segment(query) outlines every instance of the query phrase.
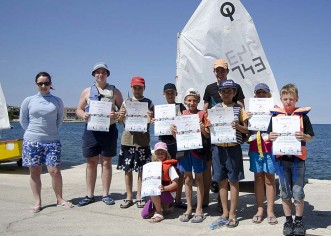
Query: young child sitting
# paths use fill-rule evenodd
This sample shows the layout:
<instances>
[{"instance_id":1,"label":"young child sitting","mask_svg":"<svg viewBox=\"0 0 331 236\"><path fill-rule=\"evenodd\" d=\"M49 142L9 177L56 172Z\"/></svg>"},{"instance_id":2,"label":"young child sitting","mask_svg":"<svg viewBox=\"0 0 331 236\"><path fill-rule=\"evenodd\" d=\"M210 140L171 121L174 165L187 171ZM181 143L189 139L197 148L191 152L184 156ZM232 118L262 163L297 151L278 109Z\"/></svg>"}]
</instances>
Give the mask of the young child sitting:
<instances>
[{"instance_id":1,"label":"young child sitting","mask_svg":"<svg viewBox=\"0 0 331 236\"><path fill-rule=\"evenodd\" d=\"M149 218L154 212L154 214L151 218L150 223L156 223L161 221L164 219L163 212L168 209L171 204L173 204L176 194L177 187L178 183L178 175L174 165L177 164L177 160L172 159L168 151L166 143L162 142L157 142L154 147L154 153L151 160L162 162L162 184L158 187L161 191L161 196L151 196L152 206L150 204L146 203L140 215L144 218Z\"/></svg>"}]
</instances>

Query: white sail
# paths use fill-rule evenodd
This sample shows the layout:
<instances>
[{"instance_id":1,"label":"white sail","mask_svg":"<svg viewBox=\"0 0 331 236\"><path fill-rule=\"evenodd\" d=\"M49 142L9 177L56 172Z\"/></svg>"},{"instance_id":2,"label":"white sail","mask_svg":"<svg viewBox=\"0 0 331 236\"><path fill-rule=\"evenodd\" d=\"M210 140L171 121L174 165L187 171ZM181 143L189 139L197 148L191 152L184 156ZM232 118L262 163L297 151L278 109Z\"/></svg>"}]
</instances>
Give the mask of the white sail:
<instances>
[{"instance_id":1,"label":"white sail","mask_svg":"<svg viewBox=\"0 0 331 236\"><path fill-rule=\"evenodd\" d=\"M202 0L200 4L182 31L178 35L177 47L176 76L176 81L178 92L177 102L183 102L185 91L191 87L196 87L202 96L207 85L216 81L213 71L213 63L218 58L223 58L228 61L230 71L227 77L241 85L245 96L245 104L248 104L249 98L254 96L254 88L256 84L261 82L265 83L270 87L275 104L280 104L277 85L263 49L253 21L251 17L239 0L230 0L226 1L218 0ZM202 107L203 102L200 102L199 107Z\"/></svg>"},{"instance_id":2,"label":"white sail","mask_svg":"<svg viewBox=\"0 0 331 236\"><path fill-rule=\"evenodd\" d=\"M0 85L0 130L3 129L9 129L10 127L9 119L8 115L7 106L4 95L1 85L1 82Z\"/></svg>"}]
</instances>

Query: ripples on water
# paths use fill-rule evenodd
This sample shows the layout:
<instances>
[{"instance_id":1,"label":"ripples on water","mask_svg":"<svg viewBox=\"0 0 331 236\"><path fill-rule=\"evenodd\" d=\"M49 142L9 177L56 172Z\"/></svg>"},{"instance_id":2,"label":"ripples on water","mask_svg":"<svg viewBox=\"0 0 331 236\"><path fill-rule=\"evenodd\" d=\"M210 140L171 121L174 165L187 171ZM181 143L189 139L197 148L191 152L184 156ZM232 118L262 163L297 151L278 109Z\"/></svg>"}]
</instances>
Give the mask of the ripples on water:
<instances>
[{"instance_id":1,"label":"ripples on water","mask_svg":"<svg viewBox=\"0 0 331 236\"><path fill-rule=\"evenodd\" d=\"M306 178L323 179L331 180L331 173L329 169L331 165L331 158L328 157L331 152L330 142L331 138L331 125L313 125L314 131L316 136L314 137L313 141L307 144L308 152L308 157L306 163ZM82 140L81 138L84 127L84 123L64 123L60 129L60 135L62 146L62 160L80 164L85 162L85 160L82 156L82 152L81 148ZM18 123L13 123L13 129L9 130L5 130L1 132L1 140L8 139L16 139L22 137L24 132ZM152 135L151 138L151 147L157 142L157 138ZM119 132L119 138L122 131L122 126L118 126ZM117 164L117 157L113 157L113 164ZM243 145L243 150L247 150L248 144ZM118 139L118 151L120 147L120 139ZM153 135L153 126L151 126L151 132Z\"/></svg>"}]
</instances>

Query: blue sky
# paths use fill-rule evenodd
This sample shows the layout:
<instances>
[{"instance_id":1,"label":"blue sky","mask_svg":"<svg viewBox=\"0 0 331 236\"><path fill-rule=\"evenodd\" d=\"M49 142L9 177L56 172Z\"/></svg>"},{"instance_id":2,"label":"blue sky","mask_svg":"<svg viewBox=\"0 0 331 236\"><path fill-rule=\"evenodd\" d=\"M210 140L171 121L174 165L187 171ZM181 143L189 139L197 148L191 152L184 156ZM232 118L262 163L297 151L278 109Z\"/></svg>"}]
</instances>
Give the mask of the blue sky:
<instances>
[{"instance_id":1,"label":"blue sky","mask_svg":"<svg viewBox=\"0 0 331 236\"><path fill-rule=\"evenodd\" d=\"M32 0L28 1L18 0L0 0L0 79L8 105L19 106L25 97L36 93L34 78L39 71L47 71L53 76L54 94L62 98L66 106L76 107L82 88L90 86L94 80L90 74L94 64L100 61L106 62L110 68L111 75L108 81L120 89L125 97L130 90L129 84L132 76L139 75L145 78L147 86L144 94L156 104L165 103L162 94L163 85L168 82L175 82L176 56L176 33L181 31L199 4L201 0L171 0L163 1L141 0L92 0ZM330 74L327 70L331 68L331 49L330 45L331 37L330 17L331 1L327 0L272 0L241 0L243 4L252 17L268 60L279 87L290 82L295 83L299 89L299 106L309 106L313 108L310 114L312 123L331 123L330 113L331 107L328 94L331 90Z\"/></svg>"}]
</instances>

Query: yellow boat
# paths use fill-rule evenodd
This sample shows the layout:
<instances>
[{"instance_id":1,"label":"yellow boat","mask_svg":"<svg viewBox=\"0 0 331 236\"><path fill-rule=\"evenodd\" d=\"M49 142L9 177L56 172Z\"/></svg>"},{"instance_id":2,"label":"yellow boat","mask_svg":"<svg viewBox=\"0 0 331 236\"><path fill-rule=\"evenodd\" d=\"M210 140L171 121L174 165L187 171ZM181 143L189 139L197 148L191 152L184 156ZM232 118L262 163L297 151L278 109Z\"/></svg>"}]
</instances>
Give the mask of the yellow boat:
<instances>
[{"instance_id":1,"label":"yellow boat","mask_svg":"<svg viewBox=\"0 0 331 236\"><path fill-rule=\"evenodd\" d=\"M17 139L13 140L8 140L0 141L0 163L3 162L7 162L11 161L20 160L22 155L22 139Z\"/></svg>"},{"instance_id":2,"label":"yellow boat","mask_svg":"<svg viewBox=\"0 0 331 236\"><path fill-rule=\"evenodd\" d=\"M4 140L0 141L0 163L5 162L15 161L18 160L17 163L20 167L22 164L22 158L21 160L22 152L22 139L17 139L13 140ZM8 115L7 106L4 95L2 90L1 83L0 84L0 131L4 129L9 129L11 128Z\"/></svg>"}]
</instances>

